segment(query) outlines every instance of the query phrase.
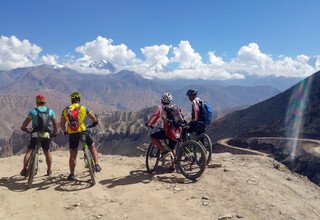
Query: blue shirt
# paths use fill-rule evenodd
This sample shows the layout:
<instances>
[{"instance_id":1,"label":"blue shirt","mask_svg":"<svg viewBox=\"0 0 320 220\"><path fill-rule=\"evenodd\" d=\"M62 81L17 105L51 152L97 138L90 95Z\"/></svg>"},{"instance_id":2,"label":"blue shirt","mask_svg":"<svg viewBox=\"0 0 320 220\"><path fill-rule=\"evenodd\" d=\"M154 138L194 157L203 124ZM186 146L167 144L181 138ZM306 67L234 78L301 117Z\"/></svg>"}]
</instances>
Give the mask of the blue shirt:
<instances>
[{"instance_id":1,"label":"blue shirt","mask_svg":"<svg viewBox=\"0 0 320 220\"><path fill-rule=\"evenodd\" d=\"M33 109L29 112L28 117L32 119L32 128L36 128L38 124L38 114L36 110L34 109ZM36 107L38 108L40 112L45 112L47 111L47 107L45 106L38 106L40 107ZM51 119L55 118L55 112L54 114L53 110L49 109L49 115Z\"/></svg>"}]
</instances>

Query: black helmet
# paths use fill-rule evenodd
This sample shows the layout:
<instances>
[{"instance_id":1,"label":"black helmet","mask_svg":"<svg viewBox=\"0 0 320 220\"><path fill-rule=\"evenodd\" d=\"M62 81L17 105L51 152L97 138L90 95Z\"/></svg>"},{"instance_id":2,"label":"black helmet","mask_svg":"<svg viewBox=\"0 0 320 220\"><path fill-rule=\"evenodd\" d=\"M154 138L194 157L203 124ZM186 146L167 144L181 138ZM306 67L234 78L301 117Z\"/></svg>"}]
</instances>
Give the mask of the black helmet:
<instances>
[{"instance_id":1,"label":"black helmet","mask_svg":"<svg viewBox=\"0 0 320 220\"><path fill-rule=\"evenodd\" d=\"M197 90L195 89L189 89L186 94L188 96L193 95L197 95Z\"/></svg>"}]
</instances>

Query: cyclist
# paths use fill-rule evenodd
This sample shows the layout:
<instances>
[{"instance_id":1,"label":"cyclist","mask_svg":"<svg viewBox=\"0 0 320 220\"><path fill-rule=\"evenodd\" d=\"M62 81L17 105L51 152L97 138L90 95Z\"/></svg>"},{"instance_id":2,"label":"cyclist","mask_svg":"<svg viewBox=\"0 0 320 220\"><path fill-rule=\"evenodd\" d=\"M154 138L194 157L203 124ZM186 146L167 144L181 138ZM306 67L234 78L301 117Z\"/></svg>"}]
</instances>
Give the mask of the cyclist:
<instances>
[{"instance_id":1,"label":"cyclist","mask_svg":"<svg viewBox=\"0 0 320 220\"><path fill-rule=\"evenodd\" d=\"M189 128L185 131L190 132L195 132L199 135L206 132L205 131L206 126L205 124L202 117L202 105L203 101L199 98L197 96L197 90L195 89L189 89L186 94L191 102L192 102L192 111L191 116L192 116L191 120L188 125L189 125Z\"/></svg>"},{"instance_id":2,"label":"cyclist","mask_svg":"<svg viewBox=\"0 0 320 220\"><path fill-rule=\"evenodd\" d=\"M50 136L53 137L57 135L57 122L55 117L55 113L50 109L45 106L46 102L46 98L43 94L38 94L35 99L37 107L31 110L21 126L21 131L28 131L27 128L28 124L32 121L32 132L47 132L47 138L41 139L41 145L46 159L47 167L47 176L51 175L52 171L52 158L51 154L49 150L50 144ZM28 161L33 150L37 144L37 137L32 137L31 139L24 157L23 165L23 169L20 173L21 176L27 176L27 169ZM50 120L53 126L53 133L49 135L51 130L49 124Z\"/></svg>"},{"instance_id":3,"label":"cyclist","mask_svg":"<svg viewBox=\"0 0 320 220\"><path fill-rule=\"evenodd\" d=\"M101 169L98 159L98 153L95 145L91 137L87 131L84 121L85 117L88 116L92 122L92 125L95 126L98 124L98 121L91 110L86 106L80 104L81 98L81 94L78 92L74 92L70 95L71 101L71 105L65 108L62 113L60 124L62 130L65 134L69 134L69 142L70 154L69 163L70 173L67 179L70 180L74 180L74 173L76 165L76 159L78 151L77 149L80 141L81 136L84 132L86 138L86 142L92 154L95 161L95 171L100 173Z\"/></svg>"},{"instance_id":4,"label":"cyclist","mask_svg":"<svg viewBox=\"0 0 320 220\"><path fill-rule=\"evenodd\" d=\"M155 124L158 120L160 118L162 119L163 123L164 130L159 131L151 134L151 143L157 146L160 151L161 155L160 159L166 157L170 152L168 151L164 148L159 140L164 139L168 139L169 141L169 146L172 151L172 152L175 156L175 152L174 148L176 143L175 139L179 138L181 134L182 130L182 127L174 128L170 125L170 121L168 120L168 116L166 111L165 108L168 107L173 99L172 95L170 93L166 93L162 96L161 101L161 105L158 106L155 111L146 125L148 127L150 127ZM172 164L169 171L172 172L174 171L174 163L172 163Z\"/></svg>"}]
</instances>

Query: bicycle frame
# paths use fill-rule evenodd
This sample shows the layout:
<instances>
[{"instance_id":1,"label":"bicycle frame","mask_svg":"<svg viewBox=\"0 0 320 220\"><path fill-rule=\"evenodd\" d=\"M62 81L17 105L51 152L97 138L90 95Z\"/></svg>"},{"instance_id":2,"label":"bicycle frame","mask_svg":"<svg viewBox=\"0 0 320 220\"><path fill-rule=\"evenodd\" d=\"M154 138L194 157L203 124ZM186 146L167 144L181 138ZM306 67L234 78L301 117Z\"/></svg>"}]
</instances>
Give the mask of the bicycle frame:
<instances>
[{"instance_id":1,"label":"bicycle frame","mask_svg":"<svg viewBox=\"0 0 320 220\"><path fill-rule=\"evenodd\" d=\"M28 188L32 188L31 187L34 177L36 174L38 170L38 164L39 150L41 147L41 141L45 138L50 138L50 136L48 132L31 132L30 134L30 138L37 138L37 142L35 147L32 151L28 161Z\"/></svg>"},{"instance_id":2,"label":"bicycle frame","mask_svg":"<svg viewBox=\"0 0 320 220\"><path fill-rule=\"evenodd\" d=\"M80 139L80 143L81 143L84 154L84 161L88 166L89 171L92 183L92 185L95 185L95 169L94 171L95 162L90 150L89 149L88 145L86 143L86 138L85 133L82 133Z\"/></svg>"}]
</instances>

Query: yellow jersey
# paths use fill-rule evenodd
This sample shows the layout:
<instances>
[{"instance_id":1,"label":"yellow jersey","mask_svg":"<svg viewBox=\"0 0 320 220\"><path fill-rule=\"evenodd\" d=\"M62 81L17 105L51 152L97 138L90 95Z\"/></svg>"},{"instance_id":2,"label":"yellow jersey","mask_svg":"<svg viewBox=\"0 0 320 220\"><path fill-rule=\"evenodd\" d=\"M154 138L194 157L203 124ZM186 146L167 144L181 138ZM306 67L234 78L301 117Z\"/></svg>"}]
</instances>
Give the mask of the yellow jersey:
<instances>
[{"instance_id":1,"label":"yellow jersey","mask_svg":"<svg viewBox=\"0 0 320 220\"><path fill-rule=\"evenodd\" d=\"M68 134L79 133L87 130L84 122L84 120L87 115L87 114L91 113L91 110L89 108L78 103L74 103L64 109L62 113L62 116L66 119L67 123L67 130ZM72 130L70 127L70 121L68 115L68 108L71 111L77 108L79 108L78 116L78 120L79 128L76 130Z\"/></svg>"}]
</instances>

